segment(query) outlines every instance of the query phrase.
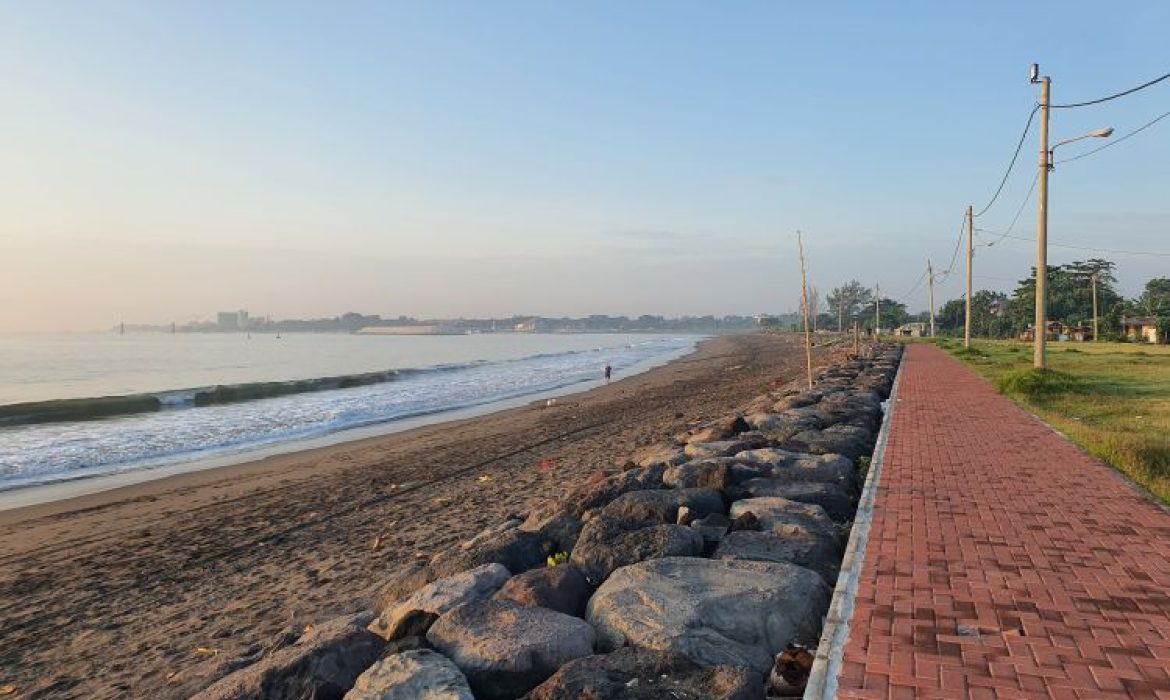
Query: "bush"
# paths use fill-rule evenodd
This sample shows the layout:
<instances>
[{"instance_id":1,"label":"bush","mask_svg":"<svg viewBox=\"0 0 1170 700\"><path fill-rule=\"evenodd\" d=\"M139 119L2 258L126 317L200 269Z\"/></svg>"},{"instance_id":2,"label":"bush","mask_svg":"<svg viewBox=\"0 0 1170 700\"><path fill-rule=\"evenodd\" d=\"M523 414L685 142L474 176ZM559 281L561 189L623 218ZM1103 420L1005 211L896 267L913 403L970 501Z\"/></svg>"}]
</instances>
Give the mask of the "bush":
<instances>
[{"instance_id":1,"label":"bush","mask_svg":"<svg viewBox=\"0 0 1170 700\"><path fill-rule=\"evenodd\" d=\"M1073 375L1055 370L1028 368L1014 371L997 381L997 389L1002 393L1019 396L1032 401L1040 401L1064 394L1086 392L1086 385L1084 381Z\"/></svg>"}]
</instances>

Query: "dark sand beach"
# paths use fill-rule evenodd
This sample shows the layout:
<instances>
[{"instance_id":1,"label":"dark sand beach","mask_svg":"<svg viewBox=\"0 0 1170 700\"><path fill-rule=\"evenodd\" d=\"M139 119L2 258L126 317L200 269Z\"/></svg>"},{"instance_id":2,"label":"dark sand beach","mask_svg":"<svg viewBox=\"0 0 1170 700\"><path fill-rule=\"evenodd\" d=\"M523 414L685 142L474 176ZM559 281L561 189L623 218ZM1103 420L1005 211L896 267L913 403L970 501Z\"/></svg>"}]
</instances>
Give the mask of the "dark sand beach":
<instances>
[{"instance_id":1,"label":"dark sand beach","mask_svg":"<svg viewBox=\"0 0 1170 700\"><path fill-rule=\"evenodd\" d=\"M724 416L777 381L788 382L804 374L803 346L798 336L746 335L705 340L695 353L648 372L585 392L484 416L237 465L180 475L64 501L0 512L0 686L12 685L20 698L180 698L206 687L240 656L260 649L283 630L367 607L373 586L408 561L429 555L558 495L600 470L614 469L636 448L681 432L697 421ZM817 349L814 362L827 360L827 350Z\"/></svg>"}]
</instances>

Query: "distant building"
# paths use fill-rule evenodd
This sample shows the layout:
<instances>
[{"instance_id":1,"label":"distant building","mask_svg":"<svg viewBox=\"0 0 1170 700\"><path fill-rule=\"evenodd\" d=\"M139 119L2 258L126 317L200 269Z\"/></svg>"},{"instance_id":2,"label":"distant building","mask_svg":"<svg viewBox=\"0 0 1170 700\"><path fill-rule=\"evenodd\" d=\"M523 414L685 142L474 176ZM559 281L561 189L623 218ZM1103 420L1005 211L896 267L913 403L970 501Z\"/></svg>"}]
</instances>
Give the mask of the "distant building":
<instances>
[{"instance_id":1,"label":"distant building","mask_svg":"<svg viewBox=\"0 0 1170 700\"><path fill-rule=\"evenodd\" d=\"M911 322L893 329L892 335L896 337L925 337L929 335L928 330L928 324L921 322Z\"/></svg>"},{"instance_id":2,"label":"distant building","mask_svg":"<svg viewBox=\"0 0 1170 700\"><path fill-rule=\"evenodd\" d=\"M1122 330L1126 337L1133 341L1142 341L1155 344L1162 343L1167 333L1159 330L1156 317L1134 317L1122 319Z\"/></svg>"},{"instance_id":3,"label":"distant building","mask_svg":"<svg viewBox=\"0 0 1170 700\"><path fill-rule=\"evenodd\" d=\"M1065 334L1065 329L1062 323L1058 321L1046 321L1047 331L1045 335L1047 340L1056 340L1067 339L1067 336L1062 338ZM1034 341L1035 337L1034 325L1031 325L1019 335L1019 339L1023 341L1030 342Z\"/></svg>"},{"instance_id":4,"label":"distant building","mask_svg":"<svg viewBox=\"0 0 1170 700\"><path fill-rule=\"evenodd\" d=\"M247 328L249 323L249 315L247 311L239 310L240 311L220 312L217 313L217 327L222 330L238 330Z\"/></svg>"},{"instance_id":5,"label":"distant building","mask_svg":"<svg viewBox=\"0 0 1170 700\"><path fill-rule=\"evenodd\" d=\"M756 317L756 323L758 327L767 328L777 328L781 326L781 321L779 317L775 315L765 314L758 314Z\"/></svg>"}]
</instances>

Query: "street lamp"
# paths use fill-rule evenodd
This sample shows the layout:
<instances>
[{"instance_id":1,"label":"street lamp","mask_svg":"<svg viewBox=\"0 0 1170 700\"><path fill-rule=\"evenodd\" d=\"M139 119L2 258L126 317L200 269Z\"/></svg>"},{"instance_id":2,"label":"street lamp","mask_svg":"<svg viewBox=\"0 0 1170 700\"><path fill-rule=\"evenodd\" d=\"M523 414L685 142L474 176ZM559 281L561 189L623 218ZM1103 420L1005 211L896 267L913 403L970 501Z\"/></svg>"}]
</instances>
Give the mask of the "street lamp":
<instances>
[{"instance_id":1,"label":"street lamp","mask_svg":"<svg viewBox=\"0 0 1170 700\"><path fill-rule=\"evenodd\" d=\"M1047 328L1046 306L1047 264L1048 174L1053 168L1053 155L1056 147L1087 138L1108 138L1113 132L1112 128L1096 130L1074 138L1061 141L1049 148L1049 136L1050 94L1051 80L1049 76L1040 77L1038 64L1032 64L1030 72L1030 82L1041 84L1041 98L1040 103L1041 117L1038 184L1036 288L1034 335L1034 369L1045 369L1046 332Z\"/></svg>"}]
</instances>

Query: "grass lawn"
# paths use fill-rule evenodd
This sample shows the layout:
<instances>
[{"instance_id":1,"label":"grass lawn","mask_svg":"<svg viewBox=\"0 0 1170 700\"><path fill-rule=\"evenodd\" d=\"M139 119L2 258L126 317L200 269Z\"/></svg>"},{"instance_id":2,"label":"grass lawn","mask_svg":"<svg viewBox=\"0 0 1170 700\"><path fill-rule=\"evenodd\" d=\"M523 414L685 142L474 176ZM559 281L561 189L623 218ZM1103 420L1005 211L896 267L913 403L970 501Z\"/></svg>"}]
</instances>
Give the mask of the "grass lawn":
<instances>
[{"instance_id":1,"label":"grass lawn","mask_svg":"<svg viewBox=\"0 0 1170 700\"><path fill-rule=\"evenodd\" d=\"M939 339L937 343L994 384L998 389L1044 419L1094 455L1118 469L1170 505L1170 346L1134 344L1052 342L1048 344L1048 371L1039 375L1032 370L1032 344L1014 341L973 341L971 351L964 351L961 340Z\"/></svg>"}]
</instances>

